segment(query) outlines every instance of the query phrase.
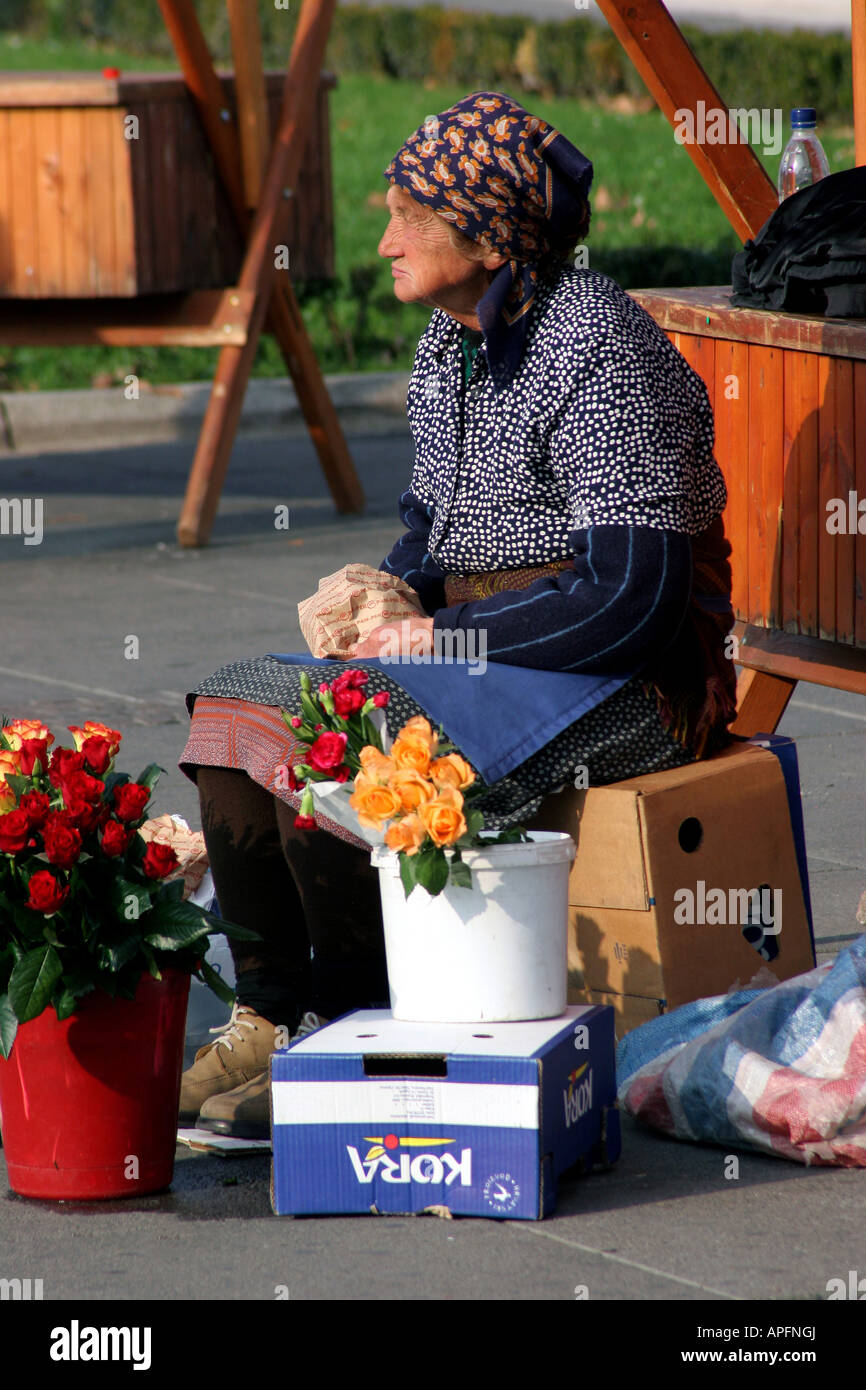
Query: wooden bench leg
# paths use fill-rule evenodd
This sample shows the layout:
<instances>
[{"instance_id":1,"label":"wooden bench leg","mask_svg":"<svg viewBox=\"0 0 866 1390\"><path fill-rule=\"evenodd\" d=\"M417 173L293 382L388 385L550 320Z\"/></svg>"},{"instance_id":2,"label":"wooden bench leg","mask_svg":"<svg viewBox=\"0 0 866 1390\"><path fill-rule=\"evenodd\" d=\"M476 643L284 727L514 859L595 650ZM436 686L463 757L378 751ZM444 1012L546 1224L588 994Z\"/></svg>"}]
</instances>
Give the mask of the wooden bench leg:
<instances>
[{"instance_id":1,"label":"wooden bench leg","mask_svg":"<svg viewBox=\"0 0 866 1390\"><path fill-rule=\"evenodd\" d=\"M731 726L731 732L742 737L751 737L760 732L773 733L777 726L797 685L796 680L751 669L741 669L737 686L737 718Z\"/></svg>"}]
</instances>

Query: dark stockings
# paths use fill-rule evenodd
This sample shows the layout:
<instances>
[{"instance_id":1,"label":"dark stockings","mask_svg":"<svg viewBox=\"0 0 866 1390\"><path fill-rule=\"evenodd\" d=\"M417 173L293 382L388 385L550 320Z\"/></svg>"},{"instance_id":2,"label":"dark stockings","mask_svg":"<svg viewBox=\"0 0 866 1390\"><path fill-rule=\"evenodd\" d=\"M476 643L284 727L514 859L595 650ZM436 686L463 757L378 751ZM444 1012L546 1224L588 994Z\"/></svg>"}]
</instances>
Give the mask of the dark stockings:
<instances>
[{"instance_id":1,"label":"dark stockings","mask_svg":"<svg viewBox=\"0 0 866 1390\"><path fill-rule=\"evenodd\" d=\"M237 998L274 1024L284 1024L293 1031L306 1009L330 1019L353 1008L387 1006L388 999L378 875L369 862L369 852L321 831L311 832L295 829L296 812L239 770L201 767L197 777L204 835L222 917L259 933L262 941L230 943L238 977Z\"/></svg>"}]
</instances>

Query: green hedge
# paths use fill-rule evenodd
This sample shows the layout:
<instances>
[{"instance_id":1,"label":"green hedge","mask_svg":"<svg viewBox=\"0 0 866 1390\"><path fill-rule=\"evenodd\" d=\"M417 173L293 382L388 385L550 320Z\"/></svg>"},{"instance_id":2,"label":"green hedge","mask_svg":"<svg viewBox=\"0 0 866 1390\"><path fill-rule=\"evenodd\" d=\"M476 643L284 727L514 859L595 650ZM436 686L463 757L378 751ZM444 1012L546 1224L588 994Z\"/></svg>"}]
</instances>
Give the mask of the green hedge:
<instances>
[{"instance_id":1,"label":"green hedge","mask_svg":"<svg viewBox=\"0 0 866 1390\"><path fill-rule=\"evenodd\" d=\"M337 9L326 62L338 72L364 72L414 81L464 85L467 91L480 88L504 89L514 96L537 94L592 99L646 91L612 31L582 15L556 22L446 11L433 4L412 9L342 5ZM685 25L685 35L728 106L787 108L796 105L815 105L822 120L851 121L851 50L847 35L744 30L711 34ZM130 0L3 0L0 29L52 39L123 43L126 48L152 55L172 51L156 3ZM292 0L288 10L260 6L265 61L271 66L285 63L300 4ZM197 12L213 53L221 64L231 62L226 0L197 0Z\"/></svg>"}]
</instances>

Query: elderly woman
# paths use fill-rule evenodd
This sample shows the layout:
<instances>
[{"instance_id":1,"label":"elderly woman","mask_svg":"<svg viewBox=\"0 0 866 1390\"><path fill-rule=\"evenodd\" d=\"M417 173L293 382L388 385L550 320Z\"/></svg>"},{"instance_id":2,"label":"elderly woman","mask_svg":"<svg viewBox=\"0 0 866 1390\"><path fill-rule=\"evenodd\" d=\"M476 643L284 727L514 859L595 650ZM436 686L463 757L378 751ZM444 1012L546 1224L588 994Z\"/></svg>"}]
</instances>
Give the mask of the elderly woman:
<instances>
[{"instance_id":1,"label":"elderly woman","mask_svg":"<svg viewBox=\"0 0 866 1390\"><path fill-rule=\"evenodd\" d=\"M695 761L723 745L734 710L734 675L723 641L731 625L729 551L720 519L727 492L713 453L713 422L705 387L649 316L608 277L572 265L574 247L588 230L592 165L562 134L500 93L476 93L423 123L386 168L390 219L378 252L390 260L396 297L434 309L417 350L407 398L416 456L411 482L399 501L405 531L381 565L415 589L425 613L401 632L415 656L397 680L375 659L395 634L381 627L355 649L353 663L368 673L367 693L387 691L390 729L423 712L467 755L474 748L487 826L503 828L534 816L546 795L572 783L577 768L590 786ZM279 707L295 710L304 667L267 657L229 665L191 694L192 726L181 765L198 783L205 837L223 914L261 933L261 945L237 947L238 1000L229 1024L184 1077L181 1118L232 1135L268 1134L267 1060L280 1025L296 1036L349 1009L388 1000L378 889L366 847L327 820L316 835L296 823L299 796L279 785L275 770L295 755ZM419 649L432 654L445 634L486 639L487 674L475 682L449 667L415 665Z\"/></svg>"}]
</instances>

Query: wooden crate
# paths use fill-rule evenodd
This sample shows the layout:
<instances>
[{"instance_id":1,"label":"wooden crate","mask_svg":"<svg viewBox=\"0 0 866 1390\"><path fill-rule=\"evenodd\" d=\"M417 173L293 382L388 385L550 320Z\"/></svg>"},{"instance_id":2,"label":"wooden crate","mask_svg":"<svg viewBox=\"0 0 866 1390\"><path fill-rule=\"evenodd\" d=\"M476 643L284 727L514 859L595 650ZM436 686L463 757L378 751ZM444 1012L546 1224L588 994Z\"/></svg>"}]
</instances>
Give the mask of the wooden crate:
<instances>
[{"instance_id":1,"label":"wooden crate","mask_svg":"<svg viewBox=\"0 0 866 1390\"><path fill-rule=\"evenodd\" d=\"M860 512L860 527L839 534L828 528L828 504L834 499L866 499L866 320L844 320L730 307L728 287L635 291L632 296L652 315L707 386L715 416L716 455L727 482L726 531L732 544L733 606L743 624L836 643L845 648L866 648L866 513ZM862 671L862 659L852 655L852 664Z\"/></svg>"},{"instance_id":2,"label":"wooden crate","mask_svg":"<svg viewBox=\"0 0 866 1390\"><path fill-rule=\"evenodd\" d=\"M242 260L242 245L193 102L178 74L128 74L115 79L81 73L6 73L0 82L0 296L13 299L128 297L235 285ZM315 118L292 202L288 246L293 280L334 274L334 238L327 93L337 78L323 71L319 83ZM265 74L272 131L279 113L284 72ZM233 75L221 73L232 118L235 112Z\"/></svg>"}]
</instances>

